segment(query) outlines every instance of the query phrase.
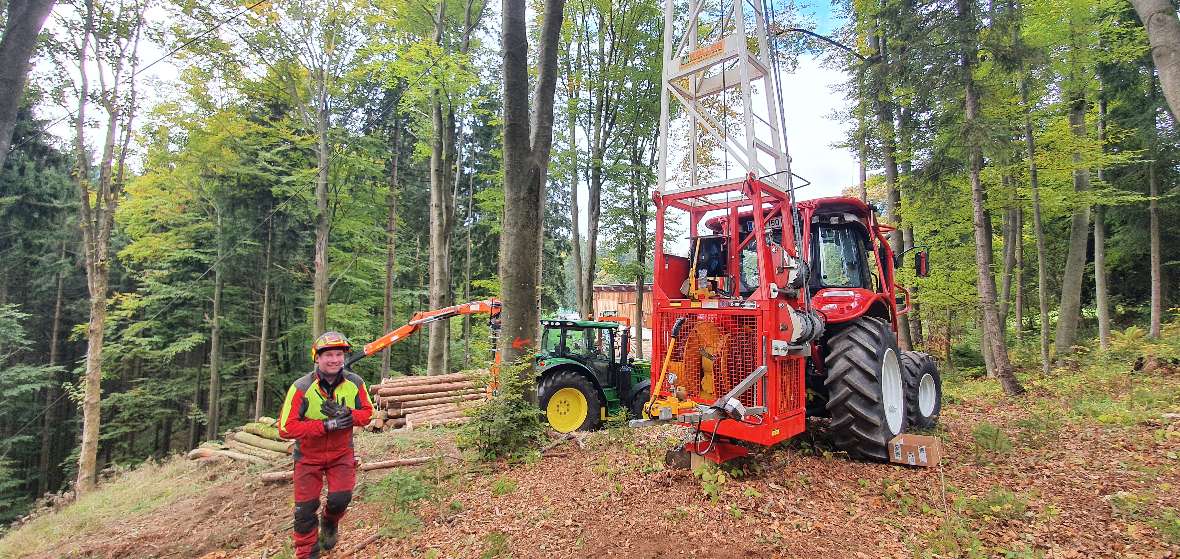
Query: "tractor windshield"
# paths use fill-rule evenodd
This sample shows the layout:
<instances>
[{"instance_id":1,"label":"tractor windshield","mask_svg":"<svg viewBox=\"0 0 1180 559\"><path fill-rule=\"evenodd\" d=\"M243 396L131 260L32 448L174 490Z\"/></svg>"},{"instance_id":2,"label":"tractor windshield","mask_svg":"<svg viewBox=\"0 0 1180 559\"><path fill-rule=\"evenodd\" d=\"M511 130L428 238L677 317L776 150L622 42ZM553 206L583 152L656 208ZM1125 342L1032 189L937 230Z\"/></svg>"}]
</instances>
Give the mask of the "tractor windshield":
<instances>
[{"instance_id":1,"label":"tractor windshield","mask_svg":"<svg viewBox=\"0 0 1180 559\"><path fill-rule=\"evenodd\" d=\"M543 333L542 337L541 352L551 355L560 355L561 336L562 332L559 328L546 327Z\"/></svg>"},{"instance_id":2,"label":"tractor windshield","mask_svg":"<svg viewBox=\"0 0 1180 559\"><path fill-rule=\"evenodd\" d=\"M836 287L872 289L872 284L866 261L866 252L863 232L855 225L821 225L816 228L815 259L818 263L813 279L818 288Z\"/></svg>"},{"instance_id":3,"label":"tractor windshield","mask_svg":"<svg viewBox=\"0 0 1180 559\"><path fill-rule=\"evenodd\" d=\"M566 350L569 355L594 360L611 360L614 352L613 336L609 330L602 328L567 328L566 333Z\"/></svg>"}]
</instances>

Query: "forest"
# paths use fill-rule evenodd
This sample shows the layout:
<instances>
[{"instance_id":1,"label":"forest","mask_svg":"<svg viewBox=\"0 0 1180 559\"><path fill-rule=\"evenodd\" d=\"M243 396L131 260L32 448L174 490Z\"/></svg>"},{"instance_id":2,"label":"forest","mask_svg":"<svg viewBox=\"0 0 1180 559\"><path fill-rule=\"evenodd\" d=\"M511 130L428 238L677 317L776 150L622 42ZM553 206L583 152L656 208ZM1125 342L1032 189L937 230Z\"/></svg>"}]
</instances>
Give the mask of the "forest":
<instances>
[{"instance_id":1,"label":"forest","mask_svg":"<svg viewBox=\"0 0 1180 559\"><path fill-rule=\"evenodd\" d=\"M103 472L182 452L262 415L275 415L290 382L312 369L310 342L327 329L363 345L424 310L493 296L506 301L502 347L535 334L538 318L593 314L593 285L651 282L664 5L650 0L515 0L286 0L183 2L153 0L8 0L0 49L0 96L13 114L0 116L0 200L0 450L0 524L19 519L44 493L92 491ZM828 116L844 133L836 146L859 162L859 182L827 186L869 202L900 232L891 239L895 252L920 246L930 252L930 277L901 270L915 309L900 321L899 346L932 353L944 368L1000 384L1006 398L1019 398L1027 383L1056 367L1095 359L1122 343L1158 344L1148 362L1178 357L1177 285L1180 280L1180 138L1168 96L1172 80L1136 8L1172 15L1171 57L1180 51L1180 27L1171 2L1140 0L836 0L817 7L798 0L773 0L769 6L778 56L788 72L805 57L844 74L845 82L824 94L842 98L845 109ZM392 375L437 374L486 367L492 354L487 321L470 317L441 322L354 368L369 383ZM817 27L817 9L837 22L830 30ZM788 141L808 141L788 126Z\"/></svg>"}]
</instances>

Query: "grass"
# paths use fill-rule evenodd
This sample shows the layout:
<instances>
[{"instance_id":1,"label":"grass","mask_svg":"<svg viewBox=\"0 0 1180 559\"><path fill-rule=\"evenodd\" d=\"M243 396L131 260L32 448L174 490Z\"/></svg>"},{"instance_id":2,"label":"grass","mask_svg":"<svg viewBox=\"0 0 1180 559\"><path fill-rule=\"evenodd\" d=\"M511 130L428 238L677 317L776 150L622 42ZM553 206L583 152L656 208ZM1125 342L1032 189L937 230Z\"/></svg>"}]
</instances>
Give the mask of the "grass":
<instances>
[{"instance_id":1,"label":"grass","mask_svg":"<svg viewBox=\"0 0 1180 559\"><path fill-rule=\"evenodd\" d=\"M179 455L161 463L148 462L101 485L98 489L59 511L42 516L5 535L0 541L0 557L17 558L43 552L73 536L89 533L101 533L104 526L116 523L125 523L129 517L145 515L180 498L201 492L214 483L202 474L198 466ZM225 481L223 476L218 476L217 482Z\"/></svg>"},{"instance_id":2,"label":"grass","mask_svg":"<svg viewBox=\"0 0 1180 559\"><path fill-rule=\"evenodd\" d=\"M435 486L422 477L422 472L401 471L395 470L376 483L365 487L361 498L366 502L377 503L382 512L381 534L387 537L398 539L404 538L415 532L421 525L421 521L416 512L418 502L432 497L435 493Z\"/></svg>"}]
</instances>

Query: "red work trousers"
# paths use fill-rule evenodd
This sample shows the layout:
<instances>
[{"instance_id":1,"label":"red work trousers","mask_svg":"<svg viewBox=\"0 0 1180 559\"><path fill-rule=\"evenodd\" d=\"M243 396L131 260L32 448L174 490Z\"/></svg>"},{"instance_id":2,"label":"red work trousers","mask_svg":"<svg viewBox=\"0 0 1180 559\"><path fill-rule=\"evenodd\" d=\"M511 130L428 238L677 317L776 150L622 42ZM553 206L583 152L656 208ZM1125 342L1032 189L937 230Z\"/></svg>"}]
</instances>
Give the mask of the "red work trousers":
<instances>
[{"instance_id":1,"label":"red work trousers","mask_svg":"<svg viewBox=\"0 0 1180 559\"><path fill-rule=\"evenodd\" d=\"M295 462L293 479L295 504L293 534L296 557L302 559L309 557L317 546L319 524L316 513L320 503L320 494L326 477L328 490L323 518L324 522L335 526L344 515L350 502L356 479L356 462L353 454L350 450L338 458L325 463L311 463L301 460Z\"/></svg>"}]
</instances>

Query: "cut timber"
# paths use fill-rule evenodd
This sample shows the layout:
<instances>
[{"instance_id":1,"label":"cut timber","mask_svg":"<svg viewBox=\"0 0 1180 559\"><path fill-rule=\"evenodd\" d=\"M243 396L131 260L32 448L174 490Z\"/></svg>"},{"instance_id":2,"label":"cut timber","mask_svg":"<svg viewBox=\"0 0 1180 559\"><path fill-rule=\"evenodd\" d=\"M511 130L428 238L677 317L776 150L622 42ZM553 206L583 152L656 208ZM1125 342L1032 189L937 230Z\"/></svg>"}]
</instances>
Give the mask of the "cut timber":
<instances>
[{"instance_id":1,"label":"cut timber","mask_svg":"<svg viewBox=\"0 0 1180 559\"><path fill-rule=\"evenodd\" d=\"M458 416L460 417L442 418L443 419L434 418L428 419L418 423L413 424L415 428L427 428L445 426L451 426L464 424L470 422L472 418L464 416Z\"/></svg>"},{"instance_id":2,"label":"cut timber","mask_svg":"<svg viewBox=\"0 0 1180 559\"><path fill-rule=\"evenodd\" d=\"M189 452L187 456L190 460L213 457L214 456L224 456L236 460L248 462L261 465L272 465L272 463L262 458L228 450L219 450L207 447L199 447Z\"/></svg>"},{"instance_id":3,"label":"cut timber","mask_svg":"<svg viewBox=\"0 0 1180 559\"><path fill-rule=\"evenodd\" d=\"M249 433L243 432L236 432L231 436L236 441L250 445L255 447L288 454L292 454L294 443L290 442L275 441Z\"/></svg>"},{"instance_id":4,"label":"cut timber","mask_svg":"<svg viewBox=\"0 0 1180 559\"><path fill-rule=\"evenodd\" d=\"M469 376L463 373L452 373L452 374L433 376L416 376L396 377L384 380L380 383L372 387L374 388L415 385L441 383L471 380Z\"/></svg>"},{"instance_id":5,"label":"cut timber","mask_svg":"<svg viewBox=\"0 0 1180 559\"><path fill-rule=\"evenodd\" d=\"M441 392L432 392L411 394L385 397L390 403L399 403L403 404L418 401L449 397L471 395L483 395L485 390L477 388L469 388L471 389L456 390Z\"/></svg>"},{"instance_id":6,"label":"cut timber","mask_svg":"<svg viewBox=\"0 0 1180 559\"><path fill-rule=\"evenodd\" d=\"M429 417L448 416L456 416L465 414L467 408L454 407L453 405L448 405L448 407L439 408L417 413L407 414L405 419L413 421L424 419Z\"/></svg>"},{"instance_id":7,"label":"cut timber","mask_svg":"<svg viewBox=\"0 0 1180 559\"><path fill-rule=\"evenodd\" d=\"M264 416L257 419L256 423L260 423L267 426L275 427L277 424L277 420L274 418Z\"/></svg>"},{"instance_id":8,"label":"cut timber","mask_svg":"<svg viewBox=\"0 0 1180 559\"><path fill-rule=\"evenodd\" d=\"M283 460L290 460L291 456L285 453L278 452L261 448L246 444L236 440L229 440L225 443L231 450L259 457L271 462Z\"/></svg>"},{"instance_id":9,"label":"cut timber","mask_svg":"<svg viewBox=\"0 0 1180 559\"><path fill-rule=\"evenodd\" d=\"M419 394L445 392L476 388L475 384L471 382L454 382L450 383L445 383L405 386L401 386L378 389L377 394L380 396L402 396L412 394Z\"/></svg>"},{"instance_id":10,"label":"cut timber","mask_svg":"<svg viewBox=\"0 0 1180 559\"><path fill-rule=\"evenodd\" d=\"M426 457L419 457L379 461L375 462L361 463L357 469L363 471L420 465L426 462L439 458L436 456L428 456ZM261 474L261 480L265 482L269 482L290 481L293 477L293 471L283 471L281 472L269 472Z\"/></svg>"},{"instance_id":11,"label":"cut timber","mask_svg":"<svg viewBox=\"0 0 1180 559\"><path fill-rule=\"evenodd\" d=\"M245 432L275 441L284 441L279 435L277 427L259 422L246 423L241 429Z\"/></svg>"},{"instance_id":12,"label":"cut timber","mask_svg":"<svg viewBox=\"0 0 1180 559\"><path fill-rule=\"evenodd\" d=\"M409 410L415 408L419 408L438 404L470 401L479 400L485 398L481 392L476 394L471 394L441 397L405 402L401 403L400 408L404 410Z\"/></svg>"}]
</instances>

